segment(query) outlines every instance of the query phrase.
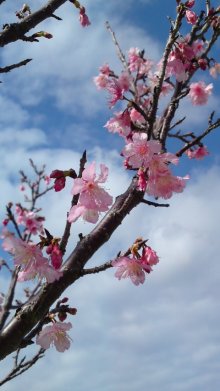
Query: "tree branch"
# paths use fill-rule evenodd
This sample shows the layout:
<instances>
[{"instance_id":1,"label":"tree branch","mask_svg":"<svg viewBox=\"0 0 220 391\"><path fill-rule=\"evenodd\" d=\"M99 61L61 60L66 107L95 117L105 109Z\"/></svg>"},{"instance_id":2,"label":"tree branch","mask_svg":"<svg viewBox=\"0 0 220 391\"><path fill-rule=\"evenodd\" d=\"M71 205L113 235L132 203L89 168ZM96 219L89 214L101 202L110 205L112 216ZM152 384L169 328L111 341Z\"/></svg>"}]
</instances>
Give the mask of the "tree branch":
<instances>
[{"instance_id":1,"label":"tree branch","mask_svg":"<svg viewBox=\"0 0 220 391\"><path fill-rule=\"evenodd\" d=\"M14 64L1 68L0 69L0 73L5 73L9 72L14 69L17 68L22 67L20 66L24 66L31 61L33 60L31 59L27 59L25 60L24 60L18 63Z\"/></svg>"},{"instance_id":2,"label":"tree branch","mask_svg":"<svg viewBox=\"0 0 220 391\"><path fill-rule=\"evenodd\" d=\"M48 3L37 11L31 14L24 18L21 22L9 24L5 28L0 34L0 46L2 47L10 43L18 40L23 38L26 33L35 27L40 23L49 17L53 17L54 11L64 4L68 0L49 0Z\"/></svg>"}]
</instances>

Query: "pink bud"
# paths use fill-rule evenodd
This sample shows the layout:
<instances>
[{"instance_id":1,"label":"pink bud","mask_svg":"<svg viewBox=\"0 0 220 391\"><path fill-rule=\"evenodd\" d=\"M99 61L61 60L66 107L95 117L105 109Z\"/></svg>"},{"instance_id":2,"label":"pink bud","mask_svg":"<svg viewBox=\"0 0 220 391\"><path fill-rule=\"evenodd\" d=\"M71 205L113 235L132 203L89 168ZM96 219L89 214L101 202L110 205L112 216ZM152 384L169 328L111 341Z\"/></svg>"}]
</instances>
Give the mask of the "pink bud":
<instances>
[{"instance_id":1,"label":"pink bud","mask_svg":"<svg viewBox=\"0 0 220 391\"><path fill-rule=\"evenodd\" d=\"M189 8L192 8L194 6L195 2L195 0L188 0L187 2L186 0L185 6Z\"/></svg>"},{"instance_id":2,"label":"pink bud","mask_svg":"<svg viewBox=\"0 0 220 391\"><path fill-rule=\"evenodd\" d=\"M187 10L186 11L186 19L188 23L194 25L197 21L197 16L193 11Z\"/></svg>"},{"instance_id":3,"label":"pink bud","mask_svg":"<svg viewBox=\"0 0 220 391\"><path fill-rule=\"evenodd\" d=\"M54 188L56 192L60 191L65 187L66 179L65 177L61 177L61 178L56 179L54 184Z\"/></svg>"},{"instance_id":4,"label":"pink bud","mask_svg":"<svg viewBox=\"0 0 220 391\"><path fill-rule=\"evenodd\" d=\"M60 170L57 170L57 169L51 172L53 173L50 174L50 178L60 178L64 176L64 172Z\"/></svg>"},{"instance_id":5,"label":"pink bud","mask_svg":"<svg viewBox=\"0 0 220 391\"><path fill-rule=\"evenodd\" d=\"M198 60L198 64L200 68L200 69L205 70L207 69L208 63L206 59L205 59L202 58Z\"/></svg>"}]
</instances>

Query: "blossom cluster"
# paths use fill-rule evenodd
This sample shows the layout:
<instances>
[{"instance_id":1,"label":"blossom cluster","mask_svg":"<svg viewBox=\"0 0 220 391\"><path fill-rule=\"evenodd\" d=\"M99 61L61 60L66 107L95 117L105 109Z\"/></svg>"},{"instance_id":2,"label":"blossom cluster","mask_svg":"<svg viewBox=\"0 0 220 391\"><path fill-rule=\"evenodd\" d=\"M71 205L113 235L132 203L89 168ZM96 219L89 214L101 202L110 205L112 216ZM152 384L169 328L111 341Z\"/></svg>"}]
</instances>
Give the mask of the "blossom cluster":
<instances>
[{"instance_id":1,"label":"blossom cluster","mask_svg":"<svg viewBox=\"0 0 220 391\"><path fill-rule=\"evenodd\" d=\"M122 278L130 278L133 284L136 285L143 284L145 280L145 273L149 274L153 270L152 266L157 264L160 261L155 251L148 246L144 246L142 250L141 256L138 252L133 252L132 256L121 256L112 262L112 266L117 268L115 275L120 281Z\"/></svg>"},{"instance_id":2,"label":"blossom cluster","mask_svg":"<svg viewBox=\"0 0 220 391\"><path fill-rule=\"evenodd\" d=\"M43 255L42 251L39 246L34 244L30 242L28 243L17 237L11 232L4 228L2 235L3 240L2 245L3 249L8 252L13 256L14 265L20 267L18 275L18 281L23 282L21 281L31 280L36 277L41 280L44 279L49 283L59 279L63 273L52 264L50 266L49 260L45 257Z\"/></svg>"}]
</instances>

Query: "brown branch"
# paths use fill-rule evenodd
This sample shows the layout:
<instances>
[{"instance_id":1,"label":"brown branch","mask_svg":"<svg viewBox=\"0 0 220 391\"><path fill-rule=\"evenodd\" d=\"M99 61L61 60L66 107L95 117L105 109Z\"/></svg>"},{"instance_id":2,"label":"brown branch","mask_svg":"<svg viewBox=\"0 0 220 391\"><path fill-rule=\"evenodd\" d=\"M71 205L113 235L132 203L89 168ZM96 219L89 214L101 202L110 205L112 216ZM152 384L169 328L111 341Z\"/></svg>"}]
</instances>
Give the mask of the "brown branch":
<instances>
[{"instance_id":1,"label":"brown branch","mask_svg":"<svg viewBox=\"0 0 220 391\"><path fill-rule=\"evenodd\" d=\"M4 46L10 43L18 40L23 38L26 33L35 27L40 23L46 19L52 16L57 9L64 4L68 0L50 0L49 2L37 11L31 14L24 18L21 22L15 23L10 24L5 26L4 30L0 34L0 46Z\"/></svg>"},{"instance_id":2,"label":"brown branch","mask_svg":"<svg viewBox=\"0 0 220 391\"><path fill-rule=\"evenodd\" d=\"M106 270L112 267L112 261L109 261L107 262L102 265L96 267L84 269L82 270L81 275L82 276L89 274L93 274L101 272Z\"/></svg>"},{"instance_id":3,"label":"brown branch","mask_svg":"<svg viewBox=\"0 0 220 391\"><path fill-rule=\"evenodd\" d=\"M33 60L31 59L27 59L25 60L24 60L18 63L14 64L1 68L0 69L0 73L5 73L9 72L14 69L17 68L22 67L20 66L24 66L31 61Z\"/></svg>"},{"instance_id":4,"label":"brown branch","mask_svg":"<svg viewBox=\"0 0 220 391\"><path fill-rule=\"evenodd\" d=\"M12 303L14 297L15 289L17 281L18 274L19 270L19 267L17 267L13 272L11 277L11 281L9 287L7 295L5 297L3 306L2 310L0 314L0 332L4 326L7 319L10 314L10 311Z\"/></svg>"},{"instance_id":5,"label":"brown branch","mask_svg":"<svg viewBox=\"0 0 220 391\"><path fill-rule=\"evenodd\" d=\"M154 202L148 200L142 199L142 200L141 202L148 205L156 207L168 207L171 205L167 204L162 204Z\"/></svg>"}]
</instances>

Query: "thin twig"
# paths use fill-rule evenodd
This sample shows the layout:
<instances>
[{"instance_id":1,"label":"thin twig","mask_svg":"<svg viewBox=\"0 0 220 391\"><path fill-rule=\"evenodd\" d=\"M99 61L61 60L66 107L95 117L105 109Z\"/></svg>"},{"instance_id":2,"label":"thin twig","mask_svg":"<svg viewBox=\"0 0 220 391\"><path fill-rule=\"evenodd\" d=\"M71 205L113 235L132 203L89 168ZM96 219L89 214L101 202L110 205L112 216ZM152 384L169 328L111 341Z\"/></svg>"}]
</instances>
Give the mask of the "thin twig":
<instances>
[{"instance_id":1,"label":"thin twig","mask_svg":"<svg viewBox=\"0 0 220 391\"><path fill-rule=\"evenodd\" d=\"M106 270L112 267L112 261L109 261L103 264L103 265L91 268L83 269L81 273L81 276L88 274L93 274L101 272Z\"/></svg>"},{"instance_id":2,"label":"thin twig","mask_svg":"<svg viewBox=\"0 0 220 391\"><path fill-rule=\"evenodd\" d=\"M20 375L26 371L30 368L40 359L44 356L45 350L42 348L40 348L37 354L34 356L29 360L25 362L25 357L23 357L18 363L18 356L20 352L20 348L16 353L16 356L14 357L15 361L15 364L13 368L4 379L0 381L0 386L1 386L7 382Z\"/></svg>"},{"instance_id":3,"label":"thin twig","mask_svg":"<svg viewBox=\"0 0 220 391\"><path fill-rule=\"evenodd\" d=\"M17 281L18 273L20 268L19 267L15 267L17 268L13 271L11 278L11 280L7 294L5 297L3 307L1 312L0 313L0 332L4 326L7 319L10 314L10 311L12 303L14 297L15 289Z\"/></svg>"},{"instance_id":4,"label":"thin twig","mask_svg":"<svg viewBox=\"0 0 220 391\"><path fill-rule=\"evenodd\" d=\"M25 60L24 60L18 63L14 64L1 68L0 69L0 73L5 73L9 72L14 69L17 68L22 67L20 66L24 66L31 61L33 60L31 59L27 59Z\"/></svg>"},{"instance_id":5,"label":"thin twig","mask_svg":"<svg viewBox=\"0 0 220 391\"><path fill-rule=\"evenodd\" d=\"M107 20L105 24L107 29L110 32L113 42L115 45L117 49L118 56L124 67L126 71L129 71L128 63L127 62L124 54L123 53L117 40L115 34L111 28L111 27L108 21Z\"/></svg>"},{"instance_id":6,"label":"thin twig","mask_svg":"<svg viewBox=\"0 0 220 391\"><path fill-rule=\"evenodd\" d=\"M171 205L167 204L162 204L158 203L143 199L141 202L145 204L146 204L156 207L168 207Z\"/></svg>"},{"instance_id":7,"label":"thin twig","mask_svg":"<svg viewBox=\"0 0 220 391\"><path fill-rule=\"evenodd\" d=\"M64 231L60 244L60 249L63 255L64 255L66 251L66 247L70 236L71 224L67 219ZM78 177L79 179L80 177L81 179L83 170L84 170L87 159L86 155L86 151L84 151L80 160L80 165ZM71 206L75 205L78 203L79 195L77 194L78 195L74 195L71 202Z\"/></svg>"},{"instance_id":8,"label":"thin twig","mask_svg":"<svg viewBox=\"0 0 220 391\"><path fill-rule=\"evenodd\" d=\"M176 153L177 158L178 157L182 156L184 152L185 152L192 147L197 144L206 136L213 130L219 127L220 127L220 119L218 119L215 123L209 126L201 135L197 137L192 141L190 142Z\"/></svg>"}]
</instances>

